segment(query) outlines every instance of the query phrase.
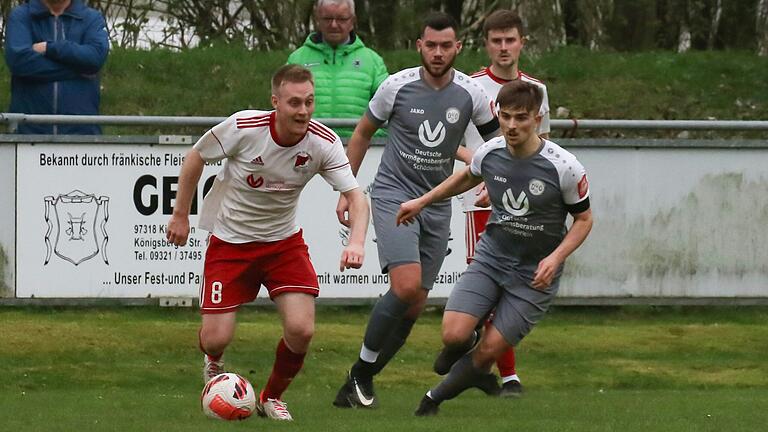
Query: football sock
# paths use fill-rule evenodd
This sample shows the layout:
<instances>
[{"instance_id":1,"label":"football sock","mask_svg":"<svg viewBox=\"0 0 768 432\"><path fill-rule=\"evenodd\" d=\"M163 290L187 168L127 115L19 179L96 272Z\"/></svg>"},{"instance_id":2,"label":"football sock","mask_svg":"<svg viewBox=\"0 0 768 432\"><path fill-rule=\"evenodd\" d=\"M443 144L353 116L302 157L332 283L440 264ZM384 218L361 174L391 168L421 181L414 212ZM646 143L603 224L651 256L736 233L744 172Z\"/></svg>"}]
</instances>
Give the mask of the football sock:
<instances>
[{"instance_id":1,"label":"football sock","mask_svg":"<svg viewBox=\"0 0 768 432\"><path fill-rule=\"evenodd\" d=\"M514 348L511 347L506 351L498 358L496 362L500 375L504 378L516 375L515 364L515 355Z\"/></svg>"},{"instance_id":2,"label":"football sock","mask_svg":"<svg viewBox=\"0 0 768 432\"><path fill-rule=\"evenodd\" d=\"M372 368L373 375L378 374L389 362L401 348L405 343L416 321L404 317L395 330L385 342L381 349L377 359Z\"/></svg>"},{"instance_id":3,"label":"football sock","mask_svg":"<svg viewBox=\"0 0 768 432\"><path fill-rule=\"evenodd\" d=\"M262 393L262 401L269 398L276 399L281 399L282 394L290 384L294 377L298 374L302 367L306 353L295 353L290 350L281 337L276 350L276 354L272 372Z\"/></svg>"},{"instance_id":4,"label":"football sock","mask_svg":"<svg viewBox=\"0 0 768 432\"><path fill-rule=\"evenodd\" d=\"M369 353L365 359L361 358L356 362L351 371L354 377L368 378L374 375L375 363L385 343L395 331L397 326L399 325L410 306L408 303L401 300L389 289L386 294L379 299L371 312L363 342L362 353Z\"/></svg>"},{"instance_id":5,"label":"football sock","mask_svg":"<svg viewBox=\"0 0 768 432\"><path fill-rule=\"evenodd\" d=\"M511 375L502 377L502 383L505 384L508 382L513 381L521 382L520 381L519 377L515 374Z\"/></svg>"},{"instance_id":6,"label":"football sock","mask_svg":"<svg viewBox=\"0 0 768 432\"><path fill-rule=\"evenodd\" d=\"M467 389L472 387L488 374L488 372L477 368L473 365L472 360L471 353L468 353L455 363L445 378L435 387L429 391L428 395L437 403L454 398Z\"/></svg>"}]
</instances>

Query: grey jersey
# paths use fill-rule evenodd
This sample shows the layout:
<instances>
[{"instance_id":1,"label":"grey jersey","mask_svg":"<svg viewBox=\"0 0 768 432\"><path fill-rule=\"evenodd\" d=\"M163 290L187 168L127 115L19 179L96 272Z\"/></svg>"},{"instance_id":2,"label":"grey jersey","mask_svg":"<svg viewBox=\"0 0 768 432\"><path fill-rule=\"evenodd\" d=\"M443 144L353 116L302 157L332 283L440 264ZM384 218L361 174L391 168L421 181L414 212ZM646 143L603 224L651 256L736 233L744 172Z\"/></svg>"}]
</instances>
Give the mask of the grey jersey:
<instances>
[{"instance_id":1,"label":"grey jersey","mask_svg":"<svg viewBox=\"0 0 768 432\"><path fill-rule=\"evenodd\" d=\"M474 259L489 268L504 273L514 271L531 278L540 261L552 252L561 242L566 232L565 220L568 213L579 213L589 209L589 189L585 170L574 155L551 141L543 140L539 151L529 158L521 159L513 157L508 150L503 136L487 142L478 149L473 158L470 168L472 174L484 179L492 204L492 213L477 248Z\"/></svg>"},{"instance_id":2,"label":"grey jersey","mask_svg":"<svg viewBox=\"0 0 768 432\"><path fill-rule=\"evenodd\" d=\"M382 83L369 104L366 116L378 126L389 120L389 134L375 180L371 197L401 202L418 197L437 186L452 173L456 152L467 126L471 122L475 124L482 135L488 139L496 135L498 130L498 123L491 106L491 101L482 88L465 74L454 70L452 83L436 91L423 80L421 66L403 70L392 75Z\"/></svg>"}]
</instances>

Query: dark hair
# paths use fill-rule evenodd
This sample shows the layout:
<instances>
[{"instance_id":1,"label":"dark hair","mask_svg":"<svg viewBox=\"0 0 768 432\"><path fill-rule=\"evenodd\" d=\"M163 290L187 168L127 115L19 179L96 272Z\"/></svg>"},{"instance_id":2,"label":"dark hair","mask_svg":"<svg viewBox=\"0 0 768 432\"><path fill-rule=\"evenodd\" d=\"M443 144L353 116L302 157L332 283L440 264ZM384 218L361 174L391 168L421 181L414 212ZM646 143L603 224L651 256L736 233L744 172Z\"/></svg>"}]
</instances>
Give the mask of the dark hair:
<instances>
[{"instance_id":1,"label":"dark hair","mask_svg":"<svg viewBox=\"0 0 768 432\"><path fill-rule=\"evenodd\" d=\"M490 30L504 30L513 28L517 28L518 32L521 37L525 37L524 26L522 20L516 12L510 10L503 9L497 10L490 14L485 20L483 26L483 34L486 39Z\"/></svg>"},{"instance_id":2,"label":"dark hair","mask_svg":"<svg viewBox=\"0 0 768 432\"><path fill-rule=\"evenodd\" d=\"M496 98L497 105L502 108L522 108L529 112L533 111L538 112L542 103L543 95L539 88L534 84L518 79L507 83L502 86Z\"/></svg>"},{"instance_id":3,"label":"dark hair","mask_svg":"<svg viewBox=\"0 0 768 432\"><path fill-rule=\"evenodd\" d=\"M427 27L438 31L440 31L451 27L458 36L458 25L455 19L450 15L444 12L431 12L424 20L422 24L421 35L423 36Z\"/></svg>"},{"instance_id":4,"label":"dark hair","mask_svg":"<svg viewBox=\"0 0 768 432\"><path fill-rule=\"evenodd\" d=\"M299 83L307 82L308 81L314 85L312 73L307 69L301 66L293 64L288 64L279 68L274 74L272 78L271 85L272 94L276 94L278 89L284 82Z\"/></svg>"}]
</instances>

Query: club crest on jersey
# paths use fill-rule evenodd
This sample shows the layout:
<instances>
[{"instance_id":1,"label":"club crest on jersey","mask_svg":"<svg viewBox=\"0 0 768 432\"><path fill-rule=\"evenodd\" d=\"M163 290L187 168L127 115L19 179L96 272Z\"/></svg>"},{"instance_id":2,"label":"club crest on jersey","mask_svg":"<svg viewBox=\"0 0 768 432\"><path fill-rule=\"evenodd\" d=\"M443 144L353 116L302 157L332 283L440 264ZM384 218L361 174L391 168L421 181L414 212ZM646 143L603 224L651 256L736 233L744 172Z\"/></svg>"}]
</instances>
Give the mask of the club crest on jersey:
<instances>
[{"instance_id":1,"label":"club crest on jersey","mask_svg":"<svg viewBox=\"0 0 768 432\"><path fill-rule=\"evenodd\" d=\"M578 188L579 198L584 198L584 197L588 192L589 188L588 181L586 175L587 174L584 174L578 183Z\"/></svg>"},{"instance_id":2,"label":"club crest on jersey","mask_svg":"<svg viewBox=\"0 0 768 432\"><path fill-rule=\"evenodd\" d=\"M250 174L246 179L249 186L255 189L261 187L264 183L264 179L260 175L256 180L253 175L254 174Z\"/></svg>"},{"instance_id":3,"label":"club crest on jersey","mask_svg":"<svg viewBox=\"0 0 768 432\"><path fill-rule=\"evenodd\" d=\"M545 186L544 182L538 179L532 179L529 183L529 190L533 195L537 196L541 195L544 191L545 190Z\"/></svg>"},{"instance_id":4,"label":"club crest on jersey","mask_svg":"<svg viewBox=\"0 0 768 432\"><path fill-rule=\"evenodd\" d=\"M459 121L460 117L460 112L457 108L453 107L450 107L446 112L446 119L450 124L454 124Z\"/></svg>"},{"instance_id":5,"label":"club crest on jersey","mask_svg":"<svg viewBox=\"0 0 768 432\"><path fill-rule=\"evenodd\" d=\"M526 215L529 210L529 200L524 191L521 191L516 199L511 189L507 189L502 196L502 203L506 211L512 215L520 217Z\"/></svg>"},{"instance_id":6,"label":"club crest on jersey","mask_svg":"<svg viewBox=\"0 0 768 432\"><path fill-rule=\"evenodd\" d=\"M294 168L296 170L303 170L309 167L309 162L313 159L307 152L301 151L295 155L295 159Z\"/></svg>"},{"instance_id":7,"label":"club crest on jersey","mask_svg":"<svg viewBox=\"0 0 768 432\"><path fill-rule=\"evenodd\" d=\"M45 218L48 228L45 236L46 254L44 265L49 263L52 253L76 266L94 257L101 251L101 256L105 264L109 264L106 253L106 248L109 238L106 228L106 224L109 218L108 205L110 197L104 196L97 196L93 194L86 194L78 190L74 190L66 194L44 197L45 205ZM51 245L51 238L55 238L55 244Z\"/></svg>"}]
</instances>

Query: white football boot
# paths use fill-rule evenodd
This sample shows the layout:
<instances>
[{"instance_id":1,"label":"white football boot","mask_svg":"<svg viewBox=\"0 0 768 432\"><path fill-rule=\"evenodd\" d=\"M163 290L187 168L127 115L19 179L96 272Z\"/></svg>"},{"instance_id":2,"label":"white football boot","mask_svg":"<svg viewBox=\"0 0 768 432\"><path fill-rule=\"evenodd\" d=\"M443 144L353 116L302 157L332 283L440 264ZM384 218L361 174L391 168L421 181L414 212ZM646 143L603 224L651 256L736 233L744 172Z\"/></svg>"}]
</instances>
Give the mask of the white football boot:
<instances>
[{"instance_id":1,"label":"white football boot","mask_svg":"<svg viewBox=\"0 0 768 432\"><path fill-rule=\"evenodd\" d=\"M224 367L224 362L222 357L217 361L212 361L206 353L204 356L203 379L204 383L208 383L209 380L218 375L225 372Z\"/></svg>"}]
</instances>

